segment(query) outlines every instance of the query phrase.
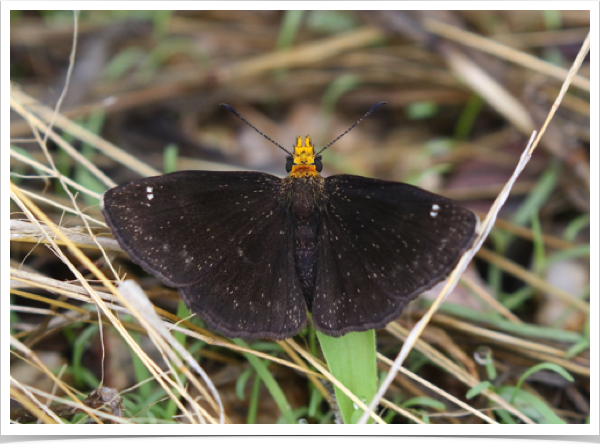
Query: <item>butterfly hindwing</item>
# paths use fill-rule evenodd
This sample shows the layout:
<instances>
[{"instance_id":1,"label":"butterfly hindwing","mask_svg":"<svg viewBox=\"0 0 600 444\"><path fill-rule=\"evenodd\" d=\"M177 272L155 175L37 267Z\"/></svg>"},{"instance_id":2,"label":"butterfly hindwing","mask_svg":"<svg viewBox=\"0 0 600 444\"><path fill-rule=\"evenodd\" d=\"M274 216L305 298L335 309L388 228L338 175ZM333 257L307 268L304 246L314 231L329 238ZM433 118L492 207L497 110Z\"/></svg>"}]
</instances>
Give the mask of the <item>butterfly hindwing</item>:
<instances>
[{"instance_id":1,"label":"butterfly hindwing","mask_svg":"<svg viewBox=\"0 0 600 444\"><path fill-rule=\"evenodd\" d=\"M292 238L289 224L286 224L287 213L281 206L270 215L268 224L261 225L260 229L248 230L242 241L237 244L235 252L227 257L216 267L212 269L196 284L180 289L180 293L191 311L200 313L210 326L230 337L267 338L278 340L293 336L302 329L306 321L306 305L295 269L292 247Z\"/></svg>"},{"instance_id":2,"label":"butterfly hindwing","mask_svg":"<svg viewBox=\"0 0 600 444\"><path fill-rule=\"evenodd\" d=\"M322 212L317 253L317 268L312 306L314 327L327 334L338 336L344 333L382 327L399 315L406 304L447 276L454 267L462 254L472 243L478 222L475 215L451 200L409 185L347 175L337 175L325 179L328 202Z\"/></svg>"}]
</instances>

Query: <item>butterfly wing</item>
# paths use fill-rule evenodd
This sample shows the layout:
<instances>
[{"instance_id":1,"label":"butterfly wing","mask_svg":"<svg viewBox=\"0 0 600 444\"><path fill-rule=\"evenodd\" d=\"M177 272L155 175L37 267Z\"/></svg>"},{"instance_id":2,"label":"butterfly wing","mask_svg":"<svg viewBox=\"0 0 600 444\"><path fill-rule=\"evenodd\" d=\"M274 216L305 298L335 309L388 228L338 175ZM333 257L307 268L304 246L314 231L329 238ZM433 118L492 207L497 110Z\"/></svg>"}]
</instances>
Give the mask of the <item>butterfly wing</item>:
<instances>
[{"instance_id":1,"label":"butterfly wing","mask_svg":"<svg viewBox=\"0 0 600 444\"><path fill-rule=\"evenodd\" d=\"M302 328L306 319L306 306L300 288L293 261L290 229L286 223L287 213L279 201L281 179L264 173L184 171L170 174L142 179L113 188L105 193L102 204L104 216L116 239L133 260L168 285L177 288L191 311L199 314L214 328L232 337L270 337L276 339L291 336Z\"/></svg>"},{"instance_id":2,"label":"butterfly wing","mask_svg":"<svg viewBox=\"0 0 600 444\"><path fill-rule=\"evenodd\" d=\"M317 252L317 270L312 304L313 322L316 329L332 336L339 336L347 332L381 328L398 316L406 304L447 276L457 263L463 253L472 243L478 222L475 215L451 200L410 185L347 175L337 175L325 179L328 202L323 210Z\"/></svg>"}]
</instances>

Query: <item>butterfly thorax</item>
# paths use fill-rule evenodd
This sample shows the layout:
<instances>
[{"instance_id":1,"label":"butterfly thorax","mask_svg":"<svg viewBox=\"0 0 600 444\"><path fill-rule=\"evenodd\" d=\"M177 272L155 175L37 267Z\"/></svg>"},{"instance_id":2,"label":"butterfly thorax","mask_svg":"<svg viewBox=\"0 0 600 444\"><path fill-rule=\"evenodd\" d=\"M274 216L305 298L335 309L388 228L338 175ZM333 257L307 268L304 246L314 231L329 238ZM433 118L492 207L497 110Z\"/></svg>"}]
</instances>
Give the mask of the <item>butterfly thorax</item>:
<instances>
[{"instance_id":1,"label":"butterfly thorax","mask_svg":"<svg viewBox=\"0 0 600 444\"><path fill-rule=\"evenodd\" d=\"M324 180L319 173L322 169L321 156L315 156L314 147L311 142L310 136L306 136L304 140L298 135L294 149L293 156L289 156L286 168L289 172L289 176L283 180L283 204L290 209L295 219L303 220L308 218L315 212L315 207L321 209L326 199L324 195Z\"/></svg>"}]
</instances>

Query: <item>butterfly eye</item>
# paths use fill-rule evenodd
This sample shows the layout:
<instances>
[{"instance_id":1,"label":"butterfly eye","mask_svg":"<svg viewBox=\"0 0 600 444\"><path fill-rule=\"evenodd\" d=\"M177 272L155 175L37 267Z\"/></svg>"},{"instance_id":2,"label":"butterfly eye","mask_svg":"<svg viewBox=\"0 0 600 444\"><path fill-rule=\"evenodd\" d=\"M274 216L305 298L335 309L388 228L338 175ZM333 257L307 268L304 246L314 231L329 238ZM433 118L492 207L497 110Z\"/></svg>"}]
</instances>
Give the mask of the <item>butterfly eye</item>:
<instances>
[{"instance_id":1,"label":"butterfly eye","mask_svg":"<svg viewBox=\"0 0 600 444\"><path fill-rule=\"evenodd\" d=\"M290 156L289 155L286 159L286 172L291 172L293 165L293 158Z\"/></svg>"},{"instance_id":2,"label":"butterfly eye","mask_svg":"<svg viewBox=\"0 0 600 444\"><path fill-rule=\"evenodd\" d=\"M322 162L322 158L321 156L317 156L316 158L315 156L314 162L317 172L321 173L323 166Z\"/></svg>"}]
</instances>

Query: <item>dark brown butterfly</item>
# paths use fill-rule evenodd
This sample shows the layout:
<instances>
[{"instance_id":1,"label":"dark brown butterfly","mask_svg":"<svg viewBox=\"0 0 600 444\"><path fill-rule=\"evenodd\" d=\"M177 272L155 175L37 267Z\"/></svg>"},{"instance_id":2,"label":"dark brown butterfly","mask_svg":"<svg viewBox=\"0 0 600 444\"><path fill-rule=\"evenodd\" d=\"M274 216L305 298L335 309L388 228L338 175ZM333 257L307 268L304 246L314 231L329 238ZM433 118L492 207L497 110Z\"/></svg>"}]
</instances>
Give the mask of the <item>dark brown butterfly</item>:
<instances>
[{"instance_id":1,"label":"dark brown butterfly","mask_svg":"<svg viewBox=\"0 0 600 444\"><path fill-rule=\"evenodd\" d=\"M298 137L292 154L279 145L289 155L286 167L289 175L283 179L266 173L244 172L184 171L136 180L109 190L103 195L102 208L105 219L122 248L132 259L167 285L178 289L188 308L202 317L211 327L229 337L284 339L298 333L306 323L308 309L316 329L331 336L383 327L399 315L408 302L446 277L473 241L478 221L474 214L451 200L410 185L350 175L336 175L324 178L319 174L322 168L320 153L340 137L316 153L308 135L304 140Z\"/></svg>"}]
</instances>

